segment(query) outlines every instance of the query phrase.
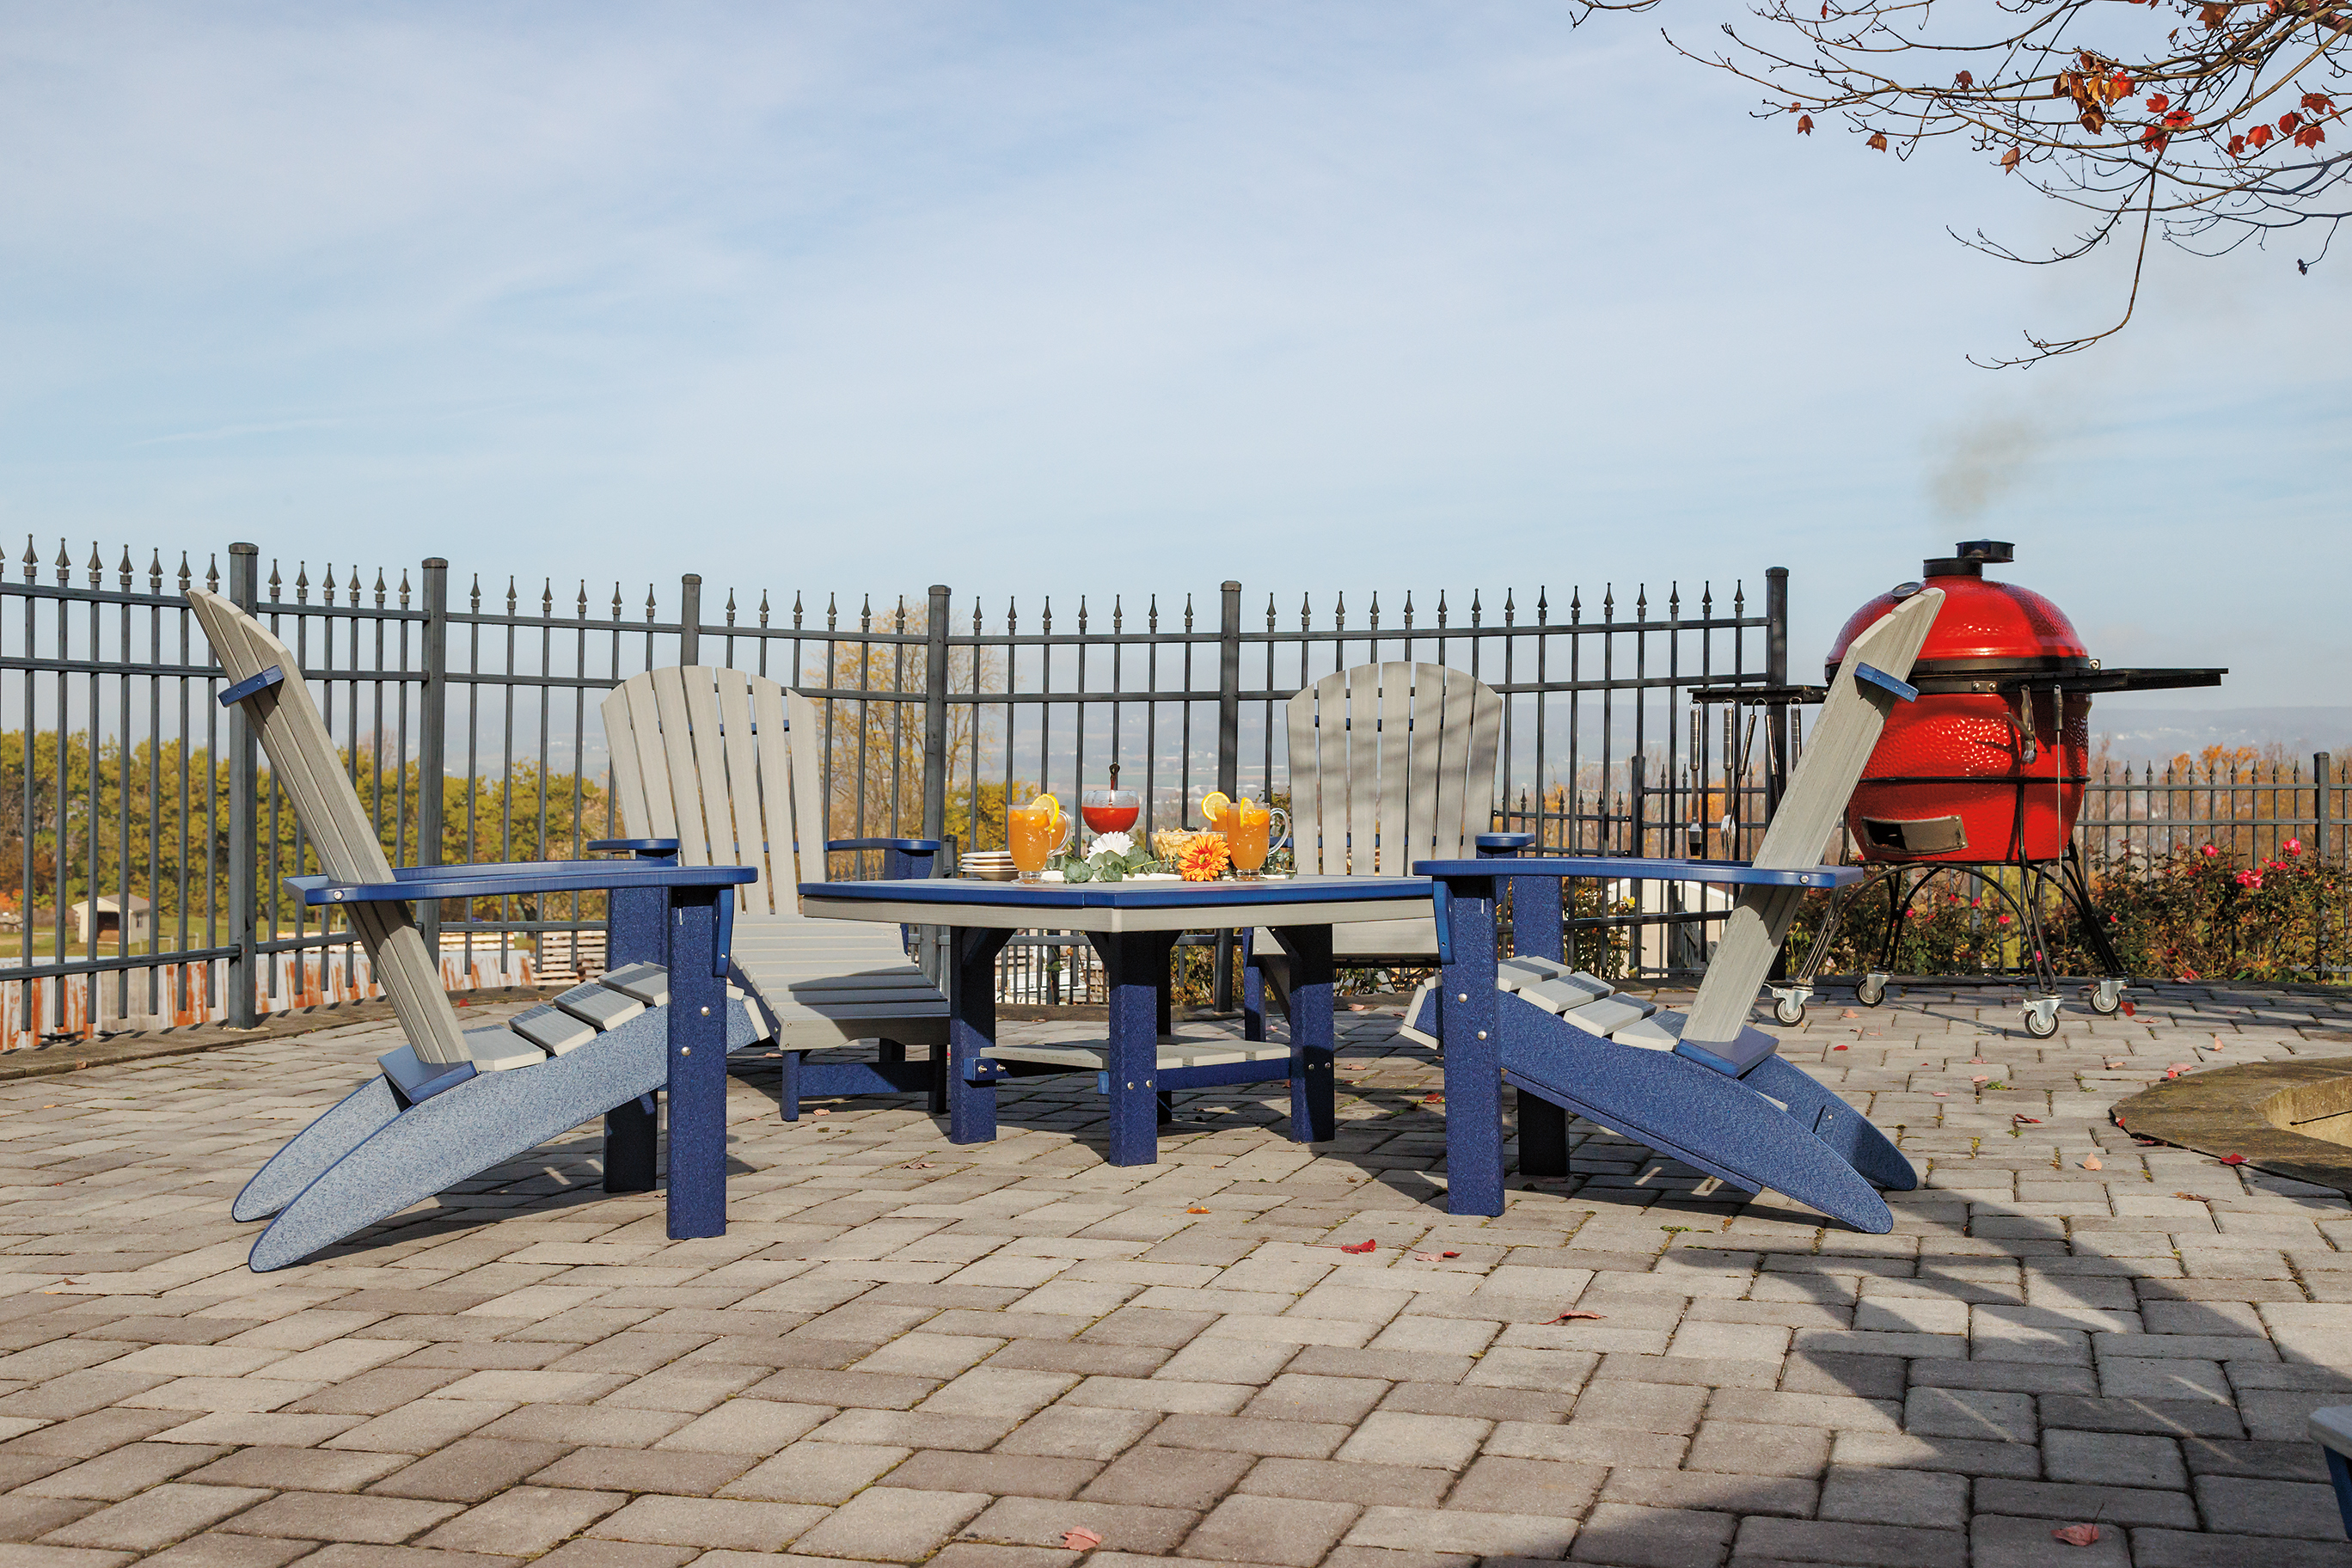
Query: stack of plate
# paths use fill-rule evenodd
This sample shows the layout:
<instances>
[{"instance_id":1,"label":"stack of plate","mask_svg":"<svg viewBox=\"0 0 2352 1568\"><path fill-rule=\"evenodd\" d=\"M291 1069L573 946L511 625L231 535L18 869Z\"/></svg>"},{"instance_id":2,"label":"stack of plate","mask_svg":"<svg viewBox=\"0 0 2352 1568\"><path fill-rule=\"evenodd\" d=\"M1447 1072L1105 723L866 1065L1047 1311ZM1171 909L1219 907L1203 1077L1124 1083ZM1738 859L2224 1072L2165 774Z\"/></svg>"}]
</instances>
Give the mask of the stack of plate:
<instances>
[{"instance_id":1,"label":"stack of plate","mask_svg":"<svg viewBox=\"0 0 2352 1568\"><path fill-rule=\"evenodd\" d=\"M960 863L960 875L968 878L995 881L1011 881L1016 879L1017 871L1007 849L970 851L962 855Z\"/></svg>"}]
</instances>

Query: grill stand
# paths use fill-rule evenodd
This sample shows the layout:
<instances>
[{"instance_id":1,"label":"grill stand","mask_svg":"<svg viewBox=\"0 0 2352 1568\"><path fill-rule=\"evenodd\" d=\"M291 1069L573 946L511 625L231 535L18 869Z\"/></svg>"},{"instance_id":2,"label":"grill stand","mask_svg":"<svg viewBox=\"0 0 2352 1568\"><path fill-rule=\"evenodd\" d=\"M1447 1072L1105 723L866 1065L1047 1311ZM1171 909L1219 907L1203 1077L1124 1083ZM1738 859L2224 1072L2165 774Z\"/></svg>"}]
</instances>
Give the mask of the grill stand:
<instances>
[{"instance_id":1,"label":"grill stand","mask_svg":"<svg viewBox=\"0 0 2352 1568\"><path fill-rule=\"evenodd\" d=\"M2061 859L2042 861L1895 863L1885 865L1852 887L1839 889L1796 974L1788 983L1770 986L1776 1019L1788 1026L1799 1026L1849 906L1880 888L1885 889L1889 906L1887 937L1877 965L1859 977L1856 999L1872 1007L1884 1002L1911 910L1929 885L1948 872L1988 889L2017 920L2029 961L2025 974L1990 977L2002 982L2023 979L2029 986L2023 1016L2028 1034L2045 1039L2056 1032L2061 982L2051 959L2042 911L2052 891L2074 909L2081 930L2104 972L2092 985L2089 1001L2094 1012L2108 1016L2119 1010L2129 978L2099 921L2078 850L2071 844ZM1999 871L2017 871L2020 884L2014 890L1999 878Z\"/></svg>"}]
</instances>

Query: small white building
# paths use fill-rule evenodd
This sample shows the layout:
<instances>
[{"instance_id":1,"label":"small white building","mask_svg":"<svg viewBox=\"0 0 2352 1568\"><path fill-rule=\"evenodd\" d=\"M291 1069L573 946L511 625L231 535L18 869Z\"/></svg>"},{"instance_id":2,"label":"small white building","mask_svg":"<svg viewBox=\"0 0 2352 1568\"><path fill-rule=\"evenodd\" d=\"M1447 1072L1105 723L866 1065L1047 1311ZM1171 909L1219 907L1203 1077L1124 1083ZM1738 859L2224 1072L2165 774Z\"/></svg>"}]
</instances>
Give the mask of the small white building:
<instances>
[{"instance_id":1,"label":"small white building","mask_svg":"<svg viewBox=\"0 0 2352 1568\"><path fill-rule=\"evenodd\" d=\"M78 942L87 945L93 938L120 940L124 922L123 903L111 896L104 896L92 900L79 901L69 906L75 923ZM136 943L150 941L152 922L150 900L135 895L128 898L129 940Z\"/></svg>"}]
</instances>

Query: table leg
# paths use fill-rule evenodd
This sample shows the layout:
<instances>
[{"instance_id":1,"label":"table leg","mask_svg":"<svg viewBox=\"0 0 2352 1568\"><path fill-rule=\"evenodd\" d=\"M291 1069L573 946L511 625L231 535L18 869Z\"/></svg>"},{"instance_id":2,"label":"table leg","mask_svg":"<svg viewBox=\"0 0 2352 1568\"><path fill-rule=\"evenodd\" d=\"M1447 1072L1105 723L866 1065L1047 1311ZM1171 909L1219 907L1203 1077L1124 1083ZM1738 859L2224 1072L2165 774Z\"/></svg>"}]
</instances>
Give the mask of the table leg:
<instances>
[{"instance_id":1,"label":"table leg","mask_svg":"<svg viewBox=\"0 0 2352 1568\"><path fill-rule=\"evenodd\" d=\"M669 1012L667 1032L670 1131L667 1233L672 1239L718 1237L726 1230L726 1112L725 985L715 970L718 941L718 899L734 896L731 889L684 888L671 889L669 914Z\"/></svg>"},{"instance_id":2,"label":"table leg","mask_svg":"<svg viewBox=\"0 0 2352 1568\"><path fill-rule=\"evenodd\" d=\"M1447 901L1451 959L1442 969L1446 1135L1449 1214L1498 1215L1504 1212L1503 1147L1497 1030L1495 878L1468 876L1442 882L1437 897Z\"/></svg>"},{"instance_id":3,"label":"table leg","mask_svg":"<svg viewBox=\"0 0 2352 1568\"><path fill-rule=\"evenodd\" d=\"M1171 958L1180 933L1172 932L1096 933L1091 939L1105 965L1108 1005L1108 1080L1109 1163L1116 1165L1149 1164L1157 1162L1158 1112L1157 1076L1161 999L1167 994Z\"/></svg>"},{"instance_id":4,"label":"table leg","mask_svg":"<svg viewBox=\"0 0 2352 1568\"><path fill-rule=\"evenodd\" d=\"M1328 925L1275 927L1275 935L1292 958L1292 979L1289 1004L1291 1057L1291 1137L1298 1142L1320 1142L1336 1137L1334 989L1331 928Z\"/></svg>"},{"instance_id":5,"label":"table leg","mask_svg":"<svg viewBox=\"0 0 2352 1568\"><path fill-rule=\"evenodd\" d=\"M995 1040L994 961L1013 932L1000 930L957 928L949 931L949 999L950 1008L948 1077L950 1138L956 1144L992 1141L996 1134L996 1091L992 1083L971 1084L971 1066Z\"/></svg>"}]
</instances>

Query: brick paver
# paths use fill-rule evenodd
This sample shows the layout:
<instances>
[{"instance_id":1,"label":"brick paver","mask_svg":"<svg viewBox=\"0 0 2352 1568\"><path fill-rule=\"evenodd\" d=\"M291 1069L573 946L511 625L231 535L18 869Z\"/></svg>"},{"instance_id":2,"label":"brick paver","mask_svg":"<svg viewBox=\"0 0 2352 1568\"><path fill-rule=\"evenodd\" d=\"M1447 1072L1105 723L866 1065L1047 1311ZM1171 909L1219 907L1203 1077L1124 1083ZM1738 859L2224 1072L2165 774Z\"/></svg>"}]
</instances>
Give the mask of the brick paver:
<instances>
[{"instance_id":1,"label":"brick paver","mask_svg":"<svg viewBox=\"0 0 2352 1568\"><path fill-rule=\"evenodd\" d=\"M1755 1201L1580 1121L1571 1178L1513 1182L1509 1214L1491 1220L1444 1214L1440 1068L1378 1010L1343 1014L1341 1136L1310 1150L1283 1138L1278 1092L1185 1095L1154 1167L1106 1166L1100 1102L1078 1080L1003 1091L1000 1140L961 1149L910 1100L845 1100L786 1126L757 1070L731 1083L730 1234L670 1243L658 1194L605 1197L591 1126L511 1162L301 1268L255 1277L226 1205L249 1172L386 1048L381 1025L0 1084L0 1568L459 1568L533 1561L555 1568L867 1563L1016 1568L1076 1563L1065 1531L1100 1534L1094 1562L1392 1568L1567 1560L1610 1568L1762 1568L1772 1563L2019 1568L2352 1568L2305 1414L2352 1398L2352 1208L2342 1195L2131 1140L2106 1108L2174 1067L2352 1053L2352 1004L2313 993L2166 987L2137 992L2135 1017L2068 1010L2056 1039L2033 1041L1999 992L1917 990L1877 1010L1823 996L1785 1052L1868 1110L1923 1171L1887 1237L1850 1235L1770 1194ZM2053 1527L2096 1521L2096 1546L2059 1545Z\"/></svg>"}]
</instances>

